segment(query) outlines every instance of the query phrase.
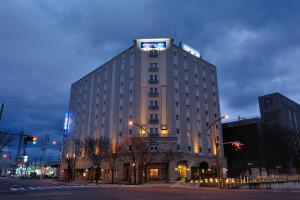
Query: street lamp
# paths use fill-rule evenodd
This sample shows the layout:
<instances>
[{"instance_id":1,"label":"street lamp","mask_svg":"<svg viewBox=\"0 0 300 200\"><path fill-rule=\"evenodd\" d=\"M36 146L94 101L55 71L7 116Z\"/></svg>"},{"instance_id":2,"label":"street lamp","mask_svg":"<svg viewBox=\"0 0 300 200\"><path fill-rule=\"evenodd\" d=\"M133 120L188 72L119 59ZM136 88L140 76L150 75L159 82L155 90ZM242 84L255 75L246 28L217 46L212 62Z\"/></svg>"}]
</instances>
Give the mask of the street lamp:
<instances>
[{"instance_id":1,"label":"street lamp","mask_svg":"<svg viewBox=\"0 0 300 200\"><path fill-rule=\"evenodd\" d=\"M211 135L207 133L209 132L207 131L211 130L211 129L215 124L223 119L226 119L230 117L229 115L225 114L225 115L218 118L210 124L207 128L205 132L205 135L213 137L212 138L215 146L216 156L217 173L218 181L218 185L220 182L220 173L221 175L220 171L219 156L219 146L220 142L218 141L219 139L216 132L212 132L216 134Z\"/></svg>"},{"instance_id":2,"label":"street lamp","mask_svg":"<svg viewBox=\"0 0 300 200\"><path fill-rule=\"evenodd\" d=\"M133 121L130 121L128 122L130 126L134 125L140 128L140 135L143 135L143 132L147 133L149 135L151 134L141 125Z\"/></svg>"}]
</instances>

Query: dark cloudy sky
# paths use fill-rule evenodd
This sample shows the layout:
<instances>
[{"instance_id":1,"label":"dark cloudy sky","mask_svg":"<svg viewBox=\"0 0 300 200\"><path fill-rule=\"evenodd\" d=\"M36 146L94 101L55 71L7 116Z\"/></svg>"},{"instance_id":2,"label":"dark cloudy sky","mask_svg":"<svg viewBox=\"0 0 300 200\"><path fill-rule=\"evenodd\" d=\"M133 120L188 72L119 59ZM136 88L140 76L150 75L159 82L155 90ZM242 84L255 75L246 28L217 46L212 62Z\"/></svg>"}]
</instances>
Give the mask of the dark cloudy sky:
<instances>
[{"instance_id":1,"label":"dark cloudy sky","mask_svg":"<svg viewBox=\"0 0 300 200\"><path fill-rule=\"evenodd\" d=\"M185 42L201 52L203 58L217 66L218 72L221 107L223 113L229 113L234 119L239 115L245 117L259 115L257 96L278 91L300 103L299 81L300 77L300 1L278 1L274 0L270 1L217 0L201 1L184 0L180 1L170 0L161 1L155 0L121 0L117 1L69 0L34 1L28 0L0 0L0 102L19 100L23 103L12 104L6 107L3 120L0 124L0 129L21 130L40 135L47 133L54 135L62 128L64 111L67 110L71 82L72 83L81 77L131 45L134 38L147 37L171 37Z\"/></svg>"}]
</instances>

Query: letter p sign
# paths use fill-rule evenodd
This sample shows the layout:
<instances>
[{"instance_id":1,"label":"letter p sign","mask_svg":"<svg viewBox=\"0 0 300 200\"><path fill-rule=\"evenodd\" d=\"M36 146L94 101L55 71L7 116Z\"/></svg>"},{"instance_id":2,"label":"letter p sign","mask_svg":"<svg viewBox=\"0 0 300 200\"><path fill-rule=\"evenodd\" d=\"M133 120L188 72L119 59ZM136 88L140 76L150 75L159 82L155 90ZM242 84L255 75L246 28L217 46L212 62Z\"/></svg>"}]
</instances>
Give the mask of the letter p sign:
<instances>
[{"instance_id":1,"label":"letter p sign","mask_svg":"<svg viewBox=\"0 0 300 200\"><path fill-rule=\"evenodd\" d=\"M266 98L263 100L265 108L267 111L270 105L271 106L273 103L273 99L271 98Z\"/></svg>"}]
</instances>

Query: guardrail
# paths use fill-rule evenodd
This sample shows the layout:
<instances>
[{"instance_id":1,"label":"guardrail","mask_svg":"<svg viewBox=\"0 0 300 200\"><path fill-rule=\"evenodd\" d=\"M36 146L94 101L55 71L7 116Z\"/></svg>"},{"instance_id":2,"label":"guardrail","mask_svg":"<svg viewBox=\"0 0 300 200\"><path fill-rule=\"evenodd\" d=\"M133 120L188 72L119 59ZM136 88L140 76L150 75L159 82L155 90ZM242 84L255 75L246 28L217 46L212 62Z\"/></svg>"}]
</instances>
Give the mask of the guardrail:
<instances>
[{"instance_id":1,"label":"guardrail","mask_svg":"<svg viewBox=\"0 0 300 200\"><path fill-rule=\"evenodd\" d=\"M219 180L216 178L205 178L191 181L191 183L196 184L197 184L201 187L215 187L231 189L232 188L238 188L242 186L247 185L263 183L273 183L294 182L300 182L300 174L296 175L274 175L270 176L252 177L232 178L224 178Z\"/></svg>"}]
</instances>

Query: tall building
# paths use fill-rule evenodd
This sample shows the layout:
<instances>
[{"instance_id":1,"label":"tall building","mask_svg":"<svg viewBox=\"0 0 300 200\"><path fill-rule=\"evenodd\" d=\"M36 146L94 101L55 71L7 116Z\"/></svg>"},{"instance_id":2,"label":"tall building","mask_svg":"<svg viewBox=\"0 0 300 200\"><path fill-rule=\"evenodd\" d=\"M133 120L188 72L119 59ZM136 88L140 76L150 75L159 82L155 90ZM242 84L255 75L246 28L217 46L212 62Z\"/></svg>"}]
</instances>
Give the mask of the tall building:
<instances>
[{"instance_id":1,"label":"tall building","mask_svg":"<svg viewBox=\"0 0 300 200\"><path fill-rule=\"evenodd\" d=\"M265 153L266 165L268 169L273 169L274 173L290 173L296 170L300 173L300 134L299 130L300 126L300 105L292 100L281 94L278 92L258 97L261 116L264 132Z\"/></svg>"},{"instance_id":2,"label":"tall building","mask_svg":"<svg viewBox=\"0 0 300 200\"><path fill-rule=\"evenodd\" d=\"M90 137L98 137L102 136L109 139L111 143L121 143L126 136L139 136L141 132L139 127L130 125L128 121L132 121L146 129L149 133L146 137L151 138L155 151L163 151L165 141L172 141L176 143L176 156L168 167L171 181L183 178L190 179L199 172L198 168L210 168L215 165L216 149L210 134L215 133L219 141L223 139L219 121L208 131L210 124L220 117L219 97L216 67L201 58L200 53L184 43L175 44L172 38L158 38L156 39L136 39L132 46L79 80L72 84L70 97L69 110L66 117L66 136L64 140L64 149L63 156L71 155L74 150L74 140L84 140ZM163 161L158 158L155 163L160 163L155 169L150 168L148 176L154 180L164 180L165 166ZM88 162L82 162L80 155L76 160L77 177L81 176L89 167ZM129 176L124 168L130 164L125 162L117 169L118 179L125 180ZM223 148L221 144L220 149L221 162L225 167L226 163L223 155ZM66 165L62 165L65 170Z\"/></svg>"}]
</instances>

